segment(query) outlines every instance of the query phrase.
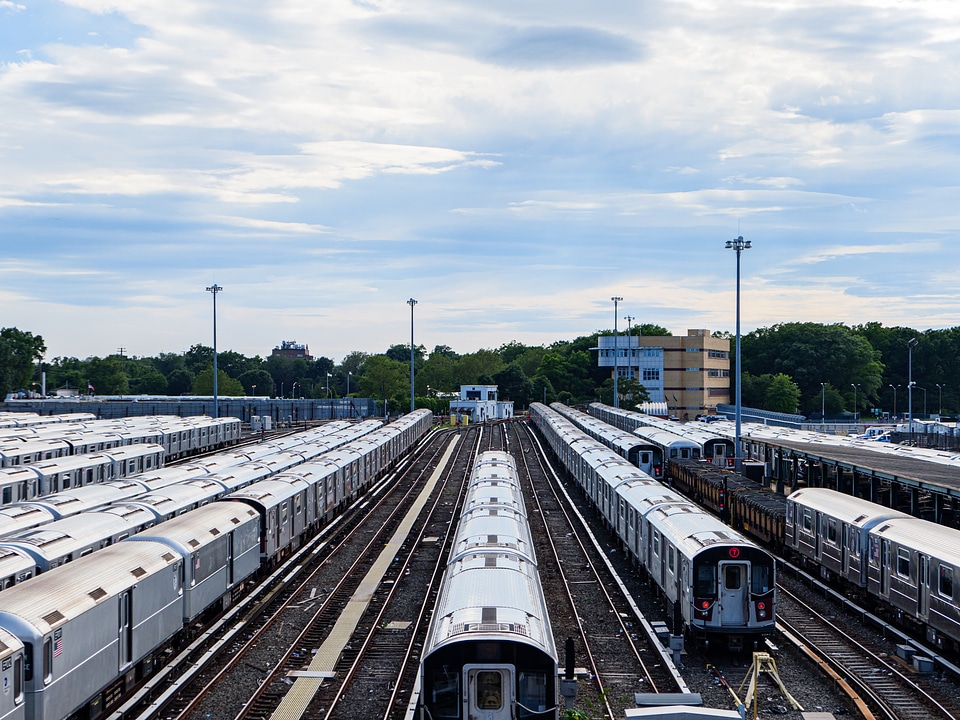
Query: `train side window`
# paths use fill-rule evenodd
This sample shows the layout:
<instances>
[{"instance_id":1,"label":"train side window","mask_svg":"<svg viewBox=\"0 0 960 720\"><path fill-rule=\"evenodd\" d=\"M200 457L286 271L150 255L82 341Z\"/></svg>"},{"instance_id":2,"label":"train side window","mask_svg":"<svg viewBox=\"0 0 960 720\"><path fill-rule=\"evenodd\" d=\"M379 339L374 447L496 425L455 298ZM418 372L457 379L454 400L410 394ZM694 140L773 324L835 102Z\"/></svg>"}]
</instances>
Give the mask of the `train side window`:
<instances>
[{"instance_id":1,"label":"train side window","mask_svg":"<svg viewBox=\"0 0 960 720\"><path fill-rule=\"evenodd\" d=\"M699 448L694 448L692 451L692 458L695 459L699 459L700 457L700 452Z\"/></svg>"},{"instance_id":2,"label":"train side window","mask_svg":"<svg viewBox=\"0 0 960 720\"><path fill-rule=\"evenodd\" d=\"M812 528L812 517L811 513L809 509L804 508L803 515L803 529L808 532L810 532Z\"/></svg>"},{"instance_id":3,"label":"train side window","mask_svg":"<svg viewBox=\"0 0 960 720\"><path fill-rule=\"evenodd\" d=\"M948 566L940 565L939 572L939 580L938 591L940 595L949 598L953 599L953 568Z\"/></svg>"},{"instance_id":4,"label":"train side window","mask_svg":"<svg viewBox=\"0 0 960 720\"><path fill-rule=\"evenodd\" d=\"M24 661L22 657L18 656L14 662L14 702L19 703L23 701L24 681Z\"/></svg>"},{"instance_id":5,"label":"train side window","mask_svg":"<svg viewBox=\"0 0 960 720\"><path fill-rule=\"evenodd\" d=\"M477 673L476 692L476 707L481 710L499 710L502 706L502 676L500 672L496 671L482 671Z\"/></svg>"},{"instance_id":6,"label":"train side window","mask_svg":"<svg viewBox=\"0 0 960 720\"><path fill-rule=\"evenodd\" d=\"M827 520L827 531L828 541L833 544L837 544L837 536L836 521L832 518Z\"/></svg>"},{"instance_id":7,"label":"train side window","mask_svg":"<svg viewBox=\"0 0 960 720\"><path fill-rule=\"evenodd\" d=\"M49 637L43 640L43 678L44 684L49 683L52 678L53 673L52 668L54 654L53 649L53 640Z\"/></svg>"},{"instance_id":8,"label":"train side window","mask_svg":"<svg viewBox=\"0 0 960 720\"><path fill-rule=\"evenodd\" d=\"M668 563L669 571L673 572L675 567L674 548L672 547L667 547Z\"/></svg>"},{"instance_id":9,"label":"train side window","mask_svg":"<svg viewBox=\"0 0 960 720\"><path fill-rule=\"evenodd\" d=\"M879 565L880 553L880 543L879 539L871 535L869 538L869 545L870 549L869 560L870 564L875 566Z\"/></svg>"},{"instance_id":10,"label":"train side window","mask_svg":"<svg viewBox=\"0 0 960 720\"><path fill-rule=\"evenodd\" d=\"M653 554L659 557L660 553L660 536L659 532L654 531L653 536Z\"/></svg>"},{"instance_id":11,"label":"train side window","mask_svg":"<svg viewBox=\"0 0 960 720\"><path fill-rule=\"evenodd\" d=\"M519 676L518 701L520 719L547 712L547 678L545 673L520 671Z\"/></svg>"},{"instance_id":12,"label":"train side window","mask_svg":"<svg viewBox=\"0 0 960 720\"><path fill-rule=\"evenodd\" d=\"M902 577L910 577L910 555L908 550L902 548L898 548L897 555L897 574Z\"/></svg>"},{"instance_id":13,"label":"train side window","mask_svg":"<svg viewBox=\"0 0 960 720\"><path fill-rule=\"evenodd\" d=\"M2 492L2 504L5 505L12 503L12 488L9 486L4 486Z\"/></svg>"}]
</instances>

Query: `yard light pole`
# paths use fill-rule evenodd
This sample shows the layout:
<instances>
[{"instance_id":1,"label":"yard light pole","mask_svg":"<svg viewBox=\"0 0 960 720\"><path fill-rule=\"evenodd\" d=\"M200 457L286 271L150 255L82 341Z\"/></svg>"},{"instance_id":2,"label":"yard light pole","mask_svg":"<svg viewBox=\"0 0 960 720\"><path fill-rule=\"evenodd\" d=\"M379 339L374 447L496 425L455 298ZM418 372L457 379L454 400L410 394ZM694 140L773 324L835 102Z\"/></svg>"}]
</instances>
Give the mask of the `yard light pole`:
<instances>
[{"instance_id":1,"label":"yard light pole","mask_svg":"<svg viewBox=\"0 0 960 720\"><path fill-rule=\"evenodd\" d=\"M742 469L741 430L741 414L742 410L741 395L741 344L740 321L740 293L741 255L744 250L751 248L751 241L745 240L739 235L736 239L726 241L725 249L734 249L736 254L736 337L735 341L736 357L736 392L735 415L735 470L739 473Z\"/></svg>"},{"instance_id":2,"label":"yard light pole","mask_svg":"<svg viewBox=\"0 0 960 720\"><path fill-rule=\"evenodd\" d=\"M937 387L939 392L938 413L938 420L942 415L942 389L945 386L939 383L935 383L936 387Z\"/></svg>"},{"instance_id":3,"label":"yard light pole","mask_svg":"<svg viewBox=\"0 0 960 720\"><path fill-rule=\"evenodd\" d=\"M327 372L326 375L326 396L329 400L330 393L329 388L329 380L331 376L331 373Z\"/></svg>"},{"instance_id":4,"label":"yard light pole","mask_svg":"<svg viewBox=\"0 0 960 720\"><path fill-rule=\"evenodd\" d=\"M350 380L352 375L352 371L348 371L347 376L347 383L346 390L347 388L346 396L349 396L350 392Z\"/></svg>"},{"instance_id":5,"label":"yard light pole","mask_svg":"<svg viewBox=\"0 0 960 720\"><path fill-rule=\"evenodd\" d=\"M414 387L414 307L418 301L410 297L407 302L410 307L411 316L410 352L410 413L414 412L415 408Z\"/></svg>"},{"instance_id":6,"label":"yard light pole","mask_svg":"<svg viewBox=\"0 0 960 720\"><path fill-rule=\"evenodd\" d=\"M821 417L822 427L825 432L825 391L826 383L821 382L822 390L822 408Z\"/></svg>"},{"instance_id":7,"label":"yard light pole","mask_svg":"<svg viewBox=\"0 0 960 720\"><path fill-rule=\"evenodd\" d=\"M854 405L855 413L855 421L858 421L859 415L858 410L857 397L858 393L857 392L860 384L851 383L851 385L854 389L855 393L855 401Z\"/></svg>"},{"instance_id":8,"label":"yard light pole","mask_svg":"<svg viewBox=\"0 0 960 720\"><path fill-rule=\"evenodd\" d=\"M923 417L925 420L927 416L927 393L926 389L915 384L916 389L923 391L924 394Z\"/></svg>"},{"instance_id":9,"label":"yard light pole","mask_svg":"<svg viewBox=\"0 0 960 720\"><path fill-rule=\"evenodd\" d=\"M624 317L628 323L628 347L627 349L628 365L629 370L628 375L629 379L633 380L632 364L633 360L632 349L632 344L631 323L634 317L628 315ZM635 379L639 381L639 378Z\"/></svg>"},{"instance_id":10,"label":"yard light pole","mask_svg":"<svg viewBox=\"0 0 960 720\"><path fill-rule=\"evenodd\" d=\"M913 338L907 342L908 350L908 410L907 417L908 421L912 421L912 390L914 383L912 380L912 349L917 346L919 342L917 338Z\"/></svg>"},{"instance_id":11,"label":"yard light pole","mask_svg":"<svg viewBox=\"0 0 960 720\"><path fill-rule=\"evenodd\" d=\"M213 418L219 418L218 407L218 374L217 351L216 314L216 295L224 289L215 283L211 286L207 287L206 291L211 292L213 296L213 393L214 401Z\"/></svg>"},{"instance_id":12,"label":"yard light pole","mask_svg":"<svg viewBox=\"0 0 960 720\"><path fill-rule=\"evenodd\" d=\"M898 385L888 384L888 386L894 390L894 417L896 420L897 414L897 391L900 386Z\"/></svg>"},{"instance_id":13,"label":"yard light pole","mask_svg":"<svg viewBox=\"0 0 960 720\"><path fill-rule=\"evenodd\" d=\"M614 357L613 396L613 406L619 409L618 384L618 348L617 311L618 303L624 299L618 295L610 298L614 302L615 310Z\"/></svg>"}]
</instances>

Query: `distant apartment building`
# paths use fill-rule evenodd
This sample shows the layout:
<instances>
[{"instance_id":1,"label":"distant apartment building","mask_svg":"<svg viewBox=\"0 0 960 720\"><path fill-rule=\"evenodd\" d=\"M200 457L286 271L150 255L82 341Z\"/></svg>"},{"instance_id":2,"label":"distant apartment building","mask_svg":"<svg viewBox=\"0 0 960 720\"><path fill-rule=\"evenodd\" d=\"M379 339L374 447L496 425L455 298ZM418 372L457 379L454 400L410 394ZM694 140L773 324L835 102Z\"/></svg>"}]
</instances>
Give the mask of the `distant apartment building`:
<instances>
[{"instance_id":1,"label":"distant apartment building","mask_svg":"<svg viewBox=\"0 0 960 720\"><path fill-rule=\"evenodd\" d=\"M716 414L717 405L730 403L730 343L728 339L711 337L707 329L690 329L685 336L642 336L621 334L616 340L617 354L615 362L614 349L615 336L599 336L597 349L599 367L609 367L612 375L615 364L619 378L636 379L647 389L652 403L665 402L670 414L686 420L702 414Z\"/></svg>"},{"instance_id":2,"label":"distant apartment building","mask_svg":"<svg viewBox=\"0 0 960 720\"><path fill-rule=\"evenodd\" d=\"M275 356L280 356L289 358L294 360L299 359L303 359L309 362L315 360L309 353L308 345L299 344L295 341L282 341L280 346L274 348L271 354Z\"/></svg>"}]
</instances>

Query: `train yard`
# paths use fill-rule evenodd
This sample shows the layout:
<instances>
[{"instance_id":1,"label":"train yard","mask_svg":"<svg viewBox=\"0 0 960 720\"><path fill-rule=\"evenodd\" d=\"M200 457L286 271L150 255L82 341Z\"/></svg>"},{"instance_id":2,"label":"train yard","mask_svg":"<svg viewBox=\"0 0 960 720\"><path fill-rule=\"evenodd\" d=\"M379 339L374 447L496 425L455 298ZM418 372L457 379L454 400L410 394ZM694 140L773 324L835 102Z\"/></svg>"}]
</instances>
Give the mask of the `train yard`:
<instances>
[{"instance_id":1,"label":"train yard","mask_svg":"<svg viewBox=\"0 0 960 720\"><path fill-rule=\"evenodd\" d=\"M652 518L662 563L648 565L619 525L617 504L596 485L571 473L533 422L513 422L431 432L397 453L396 459L338 504L337 512L295 537L254 575L226 593L224 601L183 627L176 641L159 647L96 701L104 706L82 703L71 717L223 719L266 718L555 718L564 716L564 646L572 639L576 695L571 704L585 718L620 718L644 696L660 693L699 695L707 707L730 709L753 699L745 689L752 672L757 682L756 705L760 716L800 717L801 710L909 720L960 718L960 690L946 654L937 656L936 671L927 672L904 655L905 638L886 623L873 624L847 599L831 604L831 591L816 578L777 559L776 627L767 625L764 610L775 598L765 584L765 554L729 531L711 530L720 541L739 550L717 566L723 583L737 573L752 591L746 600L756 632L700 629L696 595L689 615L662 580L688 562L665 534L682 519ZM505 619L517 599L500 592L501 609L487 599L481 608L455 607L461 595L447 584L454 569L503 572L517 562L535 567L551 636L545 647L554 669L534 664L529 650L506 648L522 636L535 637ZM510 466L508 476L486 481L491 529L458 536L458 518L476 502L473 474L479 457ZM426 660L450 642L437 632L454 620L445 631L456 642L471 642L470 632L479 633L474 650L456 650L460 665L440 680ZM659 490L625 474L619 482L623 499L662 497L671 508L680 504L669 487ZM782 688L765 676L754 650L774 660ZM507 514L525 523L516 540L503 528ZM34 700L9 718L39 719ZM715 496L698 498L719 515L728 507ZM521 505L506 500L506 484L523 489ZM60 569L48 571L16 588L21 595L29 586ZM479 695L498 676L497 694ZM304 471L288 484L298 488L310 475ZM729 651L730 636L743 651ZM911 654L923 654L917 640ZM743 569L747 559L759 569Z\"/></svg>"}]
</instances>

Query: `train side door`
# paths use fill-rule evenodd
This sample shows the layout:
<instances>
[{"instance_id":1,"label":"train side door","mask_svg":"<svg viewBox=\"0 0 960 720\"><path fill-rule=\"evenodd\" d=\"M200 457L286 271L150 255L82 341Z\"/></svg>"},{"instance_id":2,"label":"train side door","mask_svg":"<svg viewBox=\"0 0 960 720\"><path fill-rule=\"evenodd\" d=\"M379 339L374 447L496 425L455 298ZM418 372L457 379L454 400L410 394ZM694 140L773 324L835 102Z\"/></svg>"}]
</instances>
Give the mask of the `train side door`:
<instances>
[{"instance_id":1,"label":"train side door","mask_svg":"<svg viewBox=\"0 0 960 720\"><path fill-rule=\"evenodd\" d=\"M721 582L720 595L720 618L722 626L726 627L747 624L748 617L747 610L747 581L748 577L746 564L738 562L719 562L718 567Z\"/></svg>"},{"instance_id":2,"label":"train side door","mask_svg":"<svg viewBox=\"0 0 960 720\"><path fill-rule=\"evenodd\" d=\"M928 619L929 607L930 585L929 580L929 557L923 554L918 554L919 561L918 565L917 586L918 597L917 601L918 617L925 621Z\"/></svg>"},{"instance_id":3,"label":"train side door","mask_svg":"<svg viewBox=\"0 0 960 720\"><path fill-rule=\"evenodd\" d=\"M464 665L467 693L467 713L465 717L471 720L512 720L514 716L513 687L514 668L510 665Z\"/></svg>"}]
</instances>

